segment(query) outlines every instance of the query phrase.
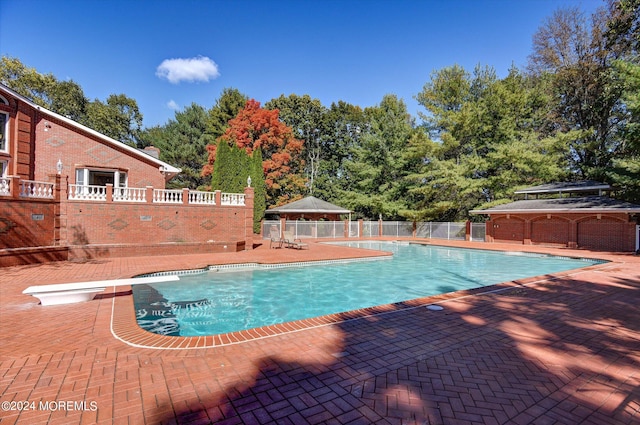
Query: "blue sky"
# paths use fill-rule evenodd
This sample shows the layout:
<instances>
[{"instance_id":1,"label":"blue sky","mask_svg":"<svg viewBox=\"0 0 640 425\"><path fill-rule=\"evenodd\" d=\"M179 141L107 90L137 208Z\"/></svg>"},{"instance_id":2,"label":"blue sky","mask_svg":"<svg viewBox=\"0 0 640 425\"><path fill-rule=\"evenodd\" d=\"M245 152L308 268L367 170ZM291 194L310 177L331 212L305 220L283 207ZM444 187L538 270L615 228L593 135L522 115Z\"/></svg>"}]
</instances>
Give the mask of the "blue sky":
<instances>
[{"instance_id":1,"label":"blue sky","mask_svg":"<svg viewBox=\"0 0 640 425\"><path fill-rule=\"evenodd\" d=\"M0 0L0 54L15 57L42 73L51 73L61 80L71 79L80 84L88 98L104 100L111 94L124 94L136 100L144 117L143 126L161 125L175 116L175 110L195 103L210 109L225 87L232 87L263 103L283 94L309 95L320 100L327 107L340 100L364 107L377 105L385 94L395 94L404 100L413 116L425 111L414 99L434 71L458 63L470 72L478 64L492 66L502 78L511 66L524 67L531 50L533 33L560 7L575 6L589 14L605 3L601 0L410 0L240 1L48 0Z\"/></svg>"}]
</instances>

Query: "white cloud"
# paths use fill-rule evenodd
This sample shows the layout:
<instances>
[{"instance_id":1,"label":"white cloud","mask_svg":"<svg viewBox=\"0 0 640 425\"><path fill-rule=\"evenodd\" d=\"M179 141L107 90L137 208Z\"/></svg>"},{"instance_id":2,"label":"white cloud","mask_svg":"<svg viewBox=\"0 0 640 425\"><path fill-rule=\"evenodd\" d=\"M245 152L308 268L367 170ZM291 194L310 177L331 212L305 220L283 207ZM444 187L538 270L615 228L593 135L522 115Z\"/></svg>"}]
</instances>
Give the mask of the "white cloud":
<instances>
[{"instance_id":1,"label":"white cloud","mask_svg":"<svg viewBox=\"0 0 640 425\"><path fill-rule=\"evenodd\" d=\"M207 57L199 56L192 58L188 58L166 59L157 67L156 74L160 79L167 79L170 83L177 84L183 81L190 82L207 82L220 76L217 63Z\"/></svg>"},{"instance_id":2,"label":"white cloud","mask_svg":"<svg viewBox=\"0 0 640 425\"><path fill-rule=\"evenodd\" d=\"M166 105L169 109L175 110L179 110L180 108L180 107L174 100L170 100Z\"/></svg>"}]
</instances>

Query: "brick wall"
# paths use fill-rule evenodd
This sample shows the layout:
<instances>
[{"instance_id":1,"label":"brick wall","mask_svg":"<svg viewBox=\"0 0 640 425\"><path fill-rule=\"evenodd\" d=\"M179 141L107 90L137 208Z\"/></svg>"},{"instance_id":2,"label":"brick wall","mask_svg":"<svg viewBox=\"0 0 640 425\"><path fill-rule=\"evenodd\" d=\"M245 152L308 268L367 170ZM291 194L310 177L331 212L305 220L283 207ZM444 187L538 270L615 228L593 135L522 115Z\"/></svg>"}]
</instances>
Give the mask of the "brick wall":
<instances>
[{"instance_id":1,"label":"brick wall","mask_svg":"<svg viewBox=\"0 0 640 425\"><path fill-rule=\"evenodd\" d=\"M54 245L55 239L56 207L56 203L52 201L38 200L0 200L0 249L48 246Z\"/></svg>"},{"instance_id":2,"label":"brick wall","mask_svg":"<svg viewBox=\"0 0 640 425\"><path fill-rule=\"evenodd\" d=\"M508 242L526 244L556 245L604 251L625 252L631 252L635 250L635 221L629 219L628 213L608 213L604 214L586 213L561 214L494 214L486 224L486 241L491 242Z\"/></svg>"},{"instance_id":3,"label":"brick wall","mask_svg":"<svg viewBox=\"0 0 640 425\"><path fill-rule=\"evenodd\" d=\"M71 259L76 260L103 257L154 255L168 255L210 252L231 252L253 248L253 189L248 187L245 191L245 205L206 205L96 202L86 201L23 199L3 196L0 200L0 268L4 266Z\"/></svg>"},{"instance_id":4,"label":"brick wall","mask_svg":"<svg viewBox=\"0 0 640 425\"><path fill-rule=\"evenodd\" d=\"M114 203L78 202L66 201L66 217L67 241L69 245L106 244L154 244L170 242L245 241L244 207L222 206L202 206Z\"/></svg>"},{"instance_id":5,"label":"brick wall","mask_svg":"<svg viewBox=\"0 0 640 425\"><path fill-rule=\"evenodd\" d=\"M35 146L36 165L34 179L38 180L43 179L50 174L55 174L57 161L61 160L63 164L62 180L71 184L76 183L75 176L75 170L79 168L117 170L128 173L128 187L141 187L152 186L159 189L165 187L165 179L158 166L143 154L134 157L131 153L122 148L99 141L96 137L88 133L83 133L76 128L72 128L67 124L36 112L35 138L39 141Z\"/></svg>"}]
</instances>

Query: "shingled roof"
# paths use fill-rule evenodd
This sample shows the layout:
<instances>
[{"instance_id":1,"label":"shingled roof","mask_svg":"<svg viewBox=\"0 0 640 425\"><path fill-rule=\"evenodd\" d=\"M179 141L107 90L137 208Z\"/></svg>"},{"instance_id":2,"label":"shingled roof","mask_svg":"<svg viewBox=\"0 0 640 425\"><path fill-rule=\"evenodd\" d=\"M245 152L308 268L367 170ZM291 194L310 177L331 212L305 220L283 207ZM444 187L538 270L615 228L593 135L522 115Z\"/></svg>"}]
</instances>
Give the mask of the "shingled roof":
<instances>
[{"instance_id":1,"label":"shingled roof","mask_svg":"<svg viewBox=\"0 0 640 425\"><path fill-rule=\"evenodd\" d=\"M295 213L309 213L332 214L347 214L351 212L349 210L312 196L307 197L302 199L279 207L266 210L266 213L278 214Z\"/></svg>"},{"instance_id":2,"label":"shingled roof","mask_svg":"<svg viewBox=\"0 0 640 425\"><path fill-rule=\"evenodd\" d=\"M521 200L506 204L497 206L483 210L472 210L471 213L476 214L513 213L579 212L606 213L616 212L629 213L640 213L640 205L638 205L605 197L595 196L590 196L586 197L562 198L525 200Z\"/></svg>"},{"instance_id":3,"label":"shingled roof","mask_svg":"<svg viewBox=\"0 0 640 425\"><path fill-rule=\"evenodd\" d=\"M532 194L555 193L563 193L592 192L605 190L609 190L612 188L608 184L596 181L588 180L587 181L565 182L558 182L529 187L515 191L516 194Z\"/></svg>"}]
</instances>

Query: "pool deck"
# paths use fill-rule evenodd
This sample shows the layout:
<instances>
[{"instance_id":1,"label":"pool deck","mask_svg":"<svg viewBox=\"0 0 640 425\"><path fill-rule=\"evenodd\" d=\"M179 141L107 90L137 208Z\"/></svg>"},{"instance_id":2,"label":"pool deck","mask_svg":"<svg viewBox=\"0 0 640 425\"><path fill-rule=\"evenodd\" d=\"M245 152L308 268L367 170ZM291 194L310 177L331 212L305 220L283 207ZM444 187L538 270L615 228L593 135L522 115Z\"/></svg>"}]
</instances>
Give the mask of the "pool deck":
<instances>
[{"instance_id":1,"label":"pool deck","mask_svg":"<svg viewBox=\"0 0 640 425\"><path fill-rule=\"evenodd\" d=\"M268 242L251 251L236 253L102 259L79 263L59 263L0 268L0 424L422 424L640 424L640 260L638 256L543 247L432 240L433 244L472 248L551 253L557 255L601 258L611 262L570 272L501 284L486 290L451 294L238 334L200 339L163 337L145 332L136 327L129 288L110 288L90 302L42 307L36 298L21 294L27 286L81 281L125 278L156 271L200 268L211 264L296 262L363 256L372 252L310 242L309 250L269 249ZM431 312L424 306L436 303L445 309Z\"/></svg>"}]
</instances>

